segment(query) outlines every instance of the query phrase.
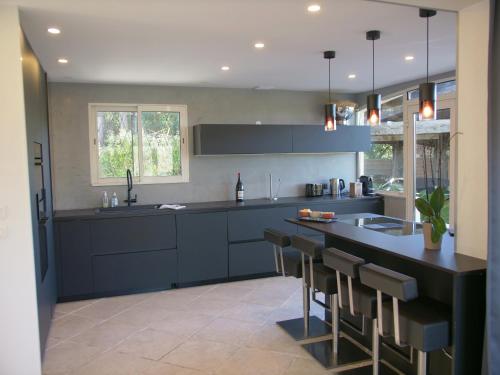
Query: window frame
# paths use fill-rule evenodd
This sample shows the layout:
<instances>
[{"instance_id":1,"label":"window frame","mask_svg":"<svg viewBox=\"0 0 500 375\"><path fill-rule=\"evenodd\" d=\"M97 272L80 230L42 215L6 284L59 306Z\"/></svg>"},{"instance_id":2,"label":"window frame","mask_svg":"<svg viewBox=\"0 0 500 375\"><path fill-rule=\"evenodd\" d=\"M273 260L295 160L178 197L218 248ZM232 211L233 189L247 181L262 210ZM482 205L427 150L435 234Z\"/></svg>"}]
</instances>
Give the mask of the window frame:
<instances>
[{"instance_id":1,"label":"window frame","mask_svg":"<svg viewBox=\"0 0 500 375\"><path fill-rule=\"evenodd\" d=\"M120 103L88 103L89 129L89 142L90 162L91 186L112 186L127 185L126 177L114 178L99 178L99 159L97 143L97 120L96 115L98 111L126 111L137 112L137 120L139 176L134 176L134 184L154 184L185 183L189 182L189 159L188 124L187 105L171 104L142 104ZM181 175L175 176L160 176L152 177L143 175L142 128L142 112L152 112L150 111L167 112L178 112L180 116L181 161L182 170Z\"/></svg>"}]
</instances>

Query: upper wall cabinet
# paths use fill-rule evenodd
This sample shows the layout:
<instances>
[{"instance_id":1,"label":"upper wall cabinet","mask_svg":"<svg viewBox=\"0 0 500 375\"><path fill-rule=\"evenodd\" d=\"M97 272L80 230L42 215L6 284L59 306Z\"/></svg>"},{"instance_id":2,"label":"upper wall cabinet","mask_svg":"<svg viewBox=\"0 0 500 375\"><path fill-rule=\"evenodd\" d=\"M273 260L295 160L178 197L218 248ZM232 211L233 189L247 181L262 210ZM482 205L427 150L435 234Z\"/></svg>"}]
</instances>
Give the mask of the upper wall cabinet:
<instances>
[{"instance_id":1,"label":"upper wall cabinet","mask_svg":"<svg viewBox=\"0 0 500 375\"><path fill-rule=\"evenodd\" d=\"M195 155L247 154L288 153L292 153L292 130L289 126L277 125L229 125L203 124L194 127L194 145Z\"/></svg>"},{"instance_id":2,"label":"upper wall cabinet","mask_svg":"<svg viewBox=\"0 0 500 375\"><path fill-rule=\"evenodd\" d=\"M336 132L325 132L322 125L235 125L201 124L194 127L194 155L203 155L246 154L297 153L359 152L369 151L370 147L370 126L338 126Z\"/></svg>"}]
</instances>

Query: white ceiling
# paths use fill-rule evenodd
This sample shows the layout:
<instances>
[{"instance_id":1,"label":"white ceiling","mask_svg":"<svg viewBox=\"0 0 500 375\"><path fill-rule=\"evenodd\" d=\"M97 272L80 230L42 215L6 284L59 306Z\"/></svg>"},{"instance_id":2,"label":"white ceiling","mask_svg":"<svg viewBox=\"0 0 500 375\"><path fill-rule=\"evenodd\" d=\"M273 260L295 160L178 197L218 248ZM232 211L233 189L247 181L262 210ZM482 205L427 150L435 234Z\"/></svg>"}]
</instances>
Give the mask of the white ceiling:
<instances>
[{"instance_id":1,"label":"white ceiling","mask_svg":"<svg viewBox=\"0 0 500 375\"><path fill-rule=\"evenodd\" d=\"M420 78L425 75L425 21L419 18L417 8L360 0L317 0L323 9L317 14L308 14L306 8L310 1L304 0L71 0L0 0L0 3L20 4L23 28L52 81L135 83L219 87L258 87L299 90L327 90L327 63L322 56L322 50L335 49L338 57L333 61L334 89L344 92L362 92L371 88L371 45L365 38L365 31L372 29L381 29L382 39L376 42L376 85L380 87ZM455 69L456 41L456 13L440 12L431 20L430 73L435 74ZM49 26L58 26L63 32L55 37L45 32ZM254 41L262 41L267 45L262 51L253 47ZM59 56L70 59L69 64L63 65L56 63ZM415 60L409 64L403 60L406 54L414 54ZM225 72L220 70L221 65L229 65L232 70ZM352 81L346 78L351 72L358 77Z\"/></svg>"},{"instance_id":2,"label":"white ceiling","mask_svg":"<svg viewBox=\"0 0 500 375\"><path fill-rule=\"evenodd\" d=\"M389 3L409 5L412 6L428 7L429 8L447 10L454 11L458 11L467 7L476 4L482 0L368 0L371 1L376 1Z\"/></svg>"}]
</instances>

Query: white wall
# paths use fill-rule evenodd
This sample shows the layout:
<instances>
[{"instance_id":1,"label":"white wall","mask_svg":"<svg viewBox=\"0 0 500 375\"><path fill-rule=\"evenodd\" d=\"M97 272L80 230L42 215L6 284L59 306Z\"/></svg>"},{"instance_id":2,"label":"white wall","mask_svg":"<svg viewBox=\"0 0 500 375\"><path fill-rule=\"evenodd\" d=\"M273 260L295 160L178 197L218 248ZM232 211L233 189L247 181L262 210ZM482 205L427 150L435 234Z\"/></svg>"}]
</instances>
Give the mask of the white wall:
<instances>
[{"instance_id":1,"label":"white wall","mask_svg":"<svg viewBox=\"0 0 500 375\"><path fill-rule=\"evenodd\" d=\"M0 374L27 375L39 374L41 370L35 277L28 171L27 148L22 71L21 65L20 28L17 7L0 6L0 45L2 49L0 56L0 122L0 176L1 180L0 201L0 324Z\"/></svg>"},{"instance_id":2,"label":"white wall","mask_svg":"<svg viewBox=\"0 0 500 375\"><path fill-rule=\"evenodd\" d=\"M487 140L488 112L488 71L490 0L482 1L459 12L458 28L457 89L458 132L457 139L458 143L457 174L457 201L456 234L457 252L486 259L487 253L488 203L488 168Z\"/></svg>"}]
</instances>

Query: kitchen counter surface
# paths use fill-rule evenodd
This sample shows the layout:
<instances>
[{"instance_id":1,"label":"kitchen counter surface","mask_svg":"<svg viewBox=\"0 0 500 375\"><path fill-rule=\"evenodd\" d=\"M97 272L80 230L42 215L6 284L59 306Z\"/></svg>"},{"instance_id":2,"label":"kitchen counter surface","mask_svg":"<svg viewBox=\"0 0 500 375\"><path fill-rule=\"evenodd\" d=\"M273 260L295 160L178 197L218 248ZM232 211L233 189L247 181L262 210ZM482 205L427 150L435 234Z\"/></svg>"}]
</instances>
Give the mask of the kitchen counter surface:
<instances>
[{"instance_id":1,"label":"kitchen counter surface","mask_svg":"<svg viewBox=\"0 0 500 375\"><path fill-rule=\"evenodd\" d=\"M229 201L221 201L181 203L187 207L179 210L163 209L165 210L151 209L151 205L136 205L134 210L128 210L108 212L101 212L96 208L68 210L59 210L54 212L54 220L59 221L79 219L102 219L122 217L153 215L160 215L209 212L263 208L294 206L302 206L305 208L314 208L314 205L333 203L345 203L370 200L380 200L384 198L377 196L354 198L344 196L335 198L331 196L324 196L320 197L281 197L276 202L265 198L257 199L250 199L241 203L233 200ZM139 208L144 206L144 209Z\"/></svg>"},{"instance_id":2,"label":"kitchen counter surface","mask_svg":"<svg viewBox=\"0 0 500 375\"><path fill-rule=\"evenodd\" d=\"M357 219L371 217L382 217L381 215L371 214L360 214L338 215L338 221L329 224L301 221L294 219L286 220L292 223L317 231L333 238L337 238L348 241L369 249L380 252L403 259L414 261L424 266L433 268L453 274L462 274L472 272L485 272L487 264L484 260L461 254L455 252L453 240L447 232L443 237L442 249L438 251L434 250L425 250L424 243L423 234L395 236L373 230L362 228L349 223L350 219Z\"/></svg>"}]
</instances>

